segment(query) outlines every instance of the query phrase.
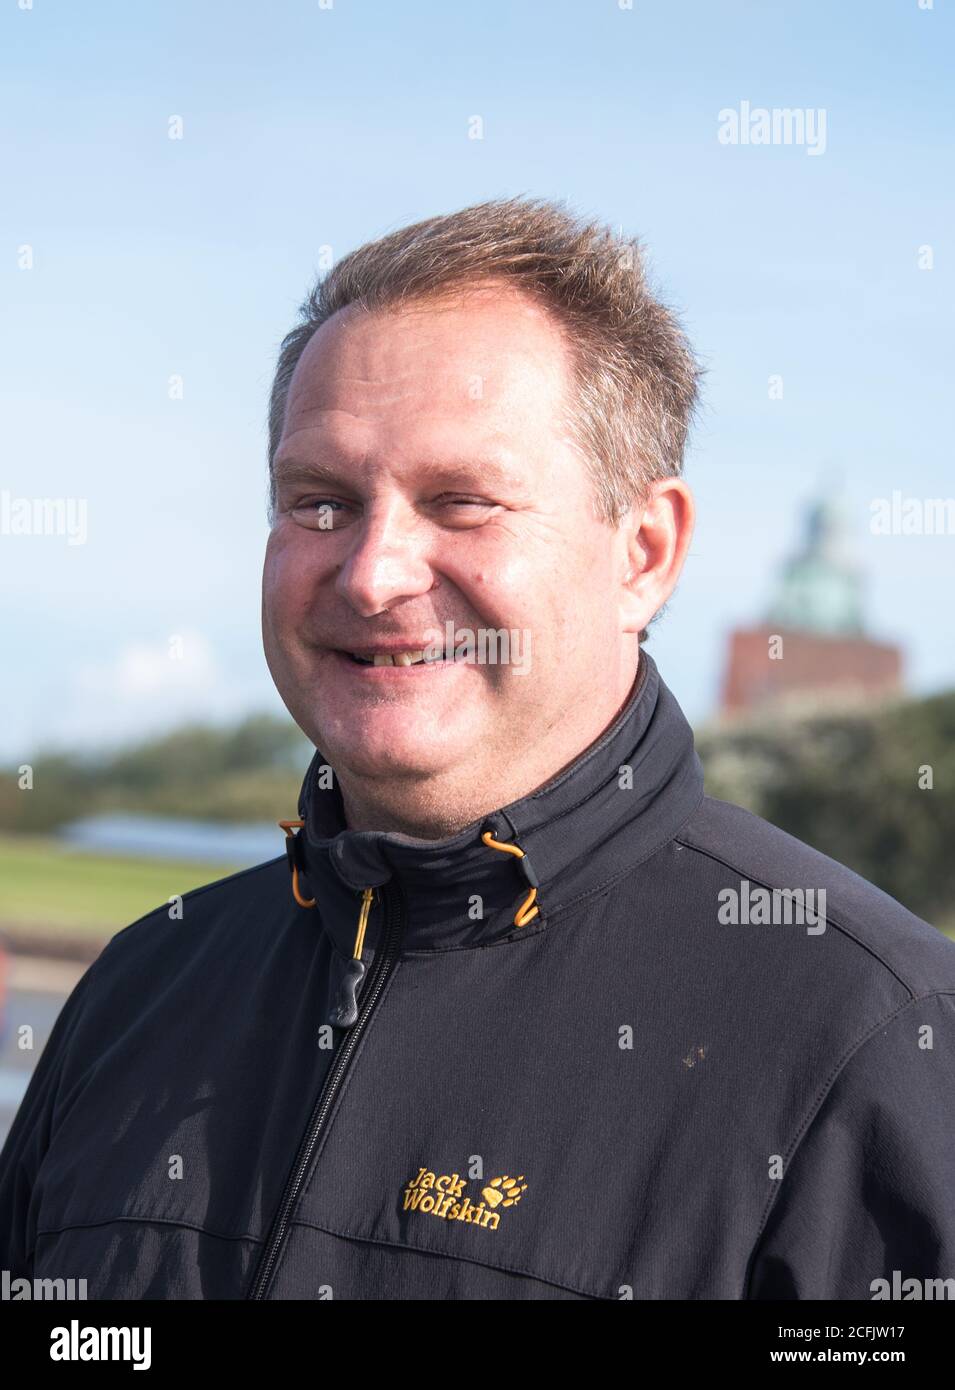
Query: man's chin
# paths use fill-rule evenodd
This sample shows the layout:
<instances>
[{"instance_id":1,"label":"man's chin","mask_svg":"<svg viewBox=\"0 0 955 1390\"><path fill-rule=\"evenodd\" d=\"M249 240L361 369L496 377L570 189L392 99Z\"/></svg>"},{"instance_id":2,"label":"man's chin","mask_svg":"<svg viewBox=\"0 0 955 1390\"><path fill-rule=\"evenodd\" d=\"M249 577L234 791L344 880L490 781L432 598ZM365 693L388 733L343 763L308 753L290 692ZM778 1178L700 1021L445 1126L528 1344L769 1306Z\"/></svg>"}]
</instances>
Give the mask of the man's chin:
<instances>
[{"instance_id":1,"label":"man's chin","mask_svg":"<svg viewBox=\"0 0 955 1390\"><path fill-rule=\"evenodd\" d=\"M424 745L413 740L405 740L397 744L393 743L380 744L373 742L353 746L345 744L336 755L326 754L333 767L351 775L377 779L428 777L448 770L449 761L434 744Z\"/></svg>"},{"instance_id":2,"label":"man's chin","mask_svg":"<svg viewBox=\"0 0 955 1390\"><path fill-rule=\"evenodd\" d=\"M313 740L333 767L364 777L405 777L426 776L441 772L462 761L466 739L456 736L447 725L439 728L432 719L415 719L407 713L402 717L398 711L378 711L379 717L364 717L345 729L340 723L333 729L325 726Z\"/></svg>"}]
</instances>

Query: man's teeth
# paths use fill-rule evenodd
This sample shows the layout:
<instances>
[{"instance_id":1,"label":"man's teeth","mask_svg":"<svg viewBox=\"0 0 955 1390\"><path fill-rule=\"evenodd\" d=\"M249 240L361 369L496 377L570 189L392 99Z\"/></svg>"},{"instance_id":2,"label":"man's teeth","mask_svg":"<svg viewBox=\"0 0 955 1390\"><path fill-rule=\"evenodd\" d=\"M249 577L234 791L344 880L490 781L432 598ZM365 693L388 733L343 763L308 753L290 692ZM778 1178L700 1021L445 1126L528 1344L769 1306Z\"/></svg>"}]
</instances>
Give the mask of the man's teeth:
<instances>
[{"instance_id":1,"label":"man's teeth","mask_svg":"<svg viewBox=\"0 0 955 1390\"><path fill-rule=\"evenodd\" d=\"M443 652L437 656L426 656L424 651L409 651L392 654L375 654L373 658L364 657L351 654L353 660L361 664L380 666L408 666L425 661L440 661L444 659Z\"/></svg>"}]
</instances>

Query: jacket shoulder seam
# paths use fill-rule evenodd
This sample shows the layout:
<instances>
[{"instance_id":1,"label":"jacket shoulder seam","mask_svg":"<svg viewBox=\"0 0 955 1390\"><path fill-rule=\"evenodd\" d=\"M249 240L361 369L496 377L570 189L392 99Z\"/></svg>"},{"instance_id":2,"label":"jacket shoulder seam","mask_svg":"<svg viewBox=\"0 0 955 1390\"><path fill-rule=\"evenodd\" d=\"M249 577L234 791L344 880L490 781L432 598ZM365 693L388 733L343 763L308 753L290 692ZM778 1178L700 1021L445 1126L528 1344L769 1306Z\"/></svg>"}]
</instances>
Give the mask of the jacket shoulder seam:
<instances>
[{"instance_id":1,"label":"jacket shoulder seam","mask_svg":"<svg viewBox=\"0 0 955 1390\"><path fill-rule=\"evenodd\" d=\"M863 940L848 926L826 911L826 922L852 941L876 960L909 994L911 1003L917 997L914 989L873 946ZM743 877L748 881L773 892L773 885L767 882L760 876L742 868L722 855L702 847L691 840L682 839L677 835L676 840L683 847L701 855ZM948 987L941 987L937 992L945 992Z\"/></svg>"},{"instance_id":2,"label":"jacket shoulder seam","mask_svg":"<svg viewBox=\"0 0 955 1390\"><path fill-rule=\"evenodd\" d=\"M882 1017L848 1047L834 1066L807 1109L802 1122L793 1136L784 1159L784 1175L767 1198L747 1264L741 1298L745 1300L749 1298L753 1269L769 1218L790 1173L792 1163L823 1105L848 1064L880 1031L913 1006L928 999L955 996L955 988L941 988L913 996L899 1005L890 1013Z\"/></svg>"}]
</instances>

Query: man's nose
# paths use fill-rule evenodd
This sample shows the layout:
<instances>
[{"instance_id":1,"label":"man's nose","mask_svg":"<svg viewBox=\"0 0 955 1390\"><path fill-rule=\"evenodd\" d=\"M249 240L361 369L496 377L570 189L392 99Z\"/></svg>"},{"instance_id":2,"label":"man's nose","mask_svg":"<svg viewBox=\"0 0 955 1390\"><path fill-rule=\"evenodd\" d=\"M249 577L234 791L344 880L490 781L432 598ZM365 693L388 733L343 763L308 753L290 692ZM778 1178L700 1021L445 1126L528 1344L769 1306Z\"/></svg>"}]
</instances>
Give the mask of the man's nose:
<instances>
[{"instance_id":1,"label":"man's nose","mask_svg":"<svg viewBox=\"0 0 955 1390\"><path fill-rule=\"evenodd\" d=\"M366 617L374 616L401 599L427 593L433 586L434 578L429 559L426 530L408 507L396 502L367 509L365 515L348 530L348 552L336 578L336 589L359 615Z\"/></svg>"}]
</instances>

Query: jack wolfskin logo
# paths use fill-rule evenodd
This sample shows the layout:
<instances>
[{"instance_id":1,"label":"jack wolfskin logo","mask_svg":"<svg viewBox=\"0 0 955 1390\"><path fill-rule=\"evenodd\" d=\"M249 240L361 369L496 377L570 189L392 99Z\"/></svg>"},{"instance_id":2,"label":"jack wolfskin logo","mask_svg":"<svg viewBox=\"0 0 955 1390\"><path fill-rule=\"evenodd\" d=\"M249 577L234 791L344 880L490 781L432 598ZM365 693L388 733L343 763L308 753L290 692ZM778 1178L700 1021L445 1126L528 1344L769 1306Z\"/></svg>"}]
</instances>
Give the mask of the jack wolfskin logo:
<instances>
[{"instance_id":1,"label":"jack wolfskin logo","mask_svg":"<svg viewBox=\"0 0 955 1390\"><path fill-rule=\"evenodd\" d=\"M482 1202L475 1205L465 1193L466 1181L457 1174L437 1175L423 1166L404 1189L404 1209L437 1216L446 1220L463 1221L496 1231L500 1222L500 1210L517 1205L527 1188L522 1175L515 1178L506 1174L493 1179L481 1189Z\"/></svg>"}]
</instances>

